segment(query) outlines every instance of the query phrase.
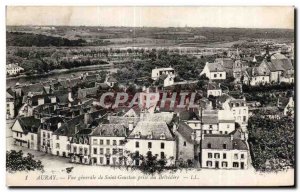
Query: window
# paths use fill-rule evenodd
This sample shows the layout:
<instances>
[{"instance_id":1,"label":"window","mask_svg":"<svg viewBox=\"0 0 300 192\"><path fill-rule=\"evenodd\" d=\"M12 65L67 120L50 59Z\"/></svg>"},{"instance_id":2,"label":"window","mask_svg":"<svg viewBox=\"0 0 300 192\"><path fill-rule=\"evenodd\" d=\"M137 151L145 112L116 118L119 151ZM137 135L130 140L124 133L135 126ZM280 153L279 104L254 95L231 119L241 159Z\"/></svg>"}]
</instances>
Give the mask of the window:
<instances>
[{"instance_id":1,"label":"window","mask_svg":"<svg viewBox=\"0 0 300 192\"><path fill-rule=\"evenodd\" d=\"M102 156L104 152L103 148L100 148L100 153Z\"/></svg>"},{"instance_id":2,"label":"window","mask_svg":"<svg viewBox=\"0 0 300 192\"><path fill-rule=\"evenodd\" d=\"M98 144L97 139L93 139L93 144L96 145Z\"/></svg>"},{"instance_id":3,"label":"window","mask_svg":"<svg viewBox=\"0 0 300 192\"><path fill-rule=\"evenodd\" d=\"M93 163L96 164L97 164L97 158L93 158Z\"/></svg>"},{"instance_id":4,"label":"window","mask_svg":"<svg viewBox=\"0 0 300 192\"><path fill-rule=\"evenodd\" d=\"M74 147L73 150L74 153L77 153L77 147Z\"/></svg>"},{"instance_id":5,"label":"window","mask_svg":"<svg viewBox=\"0 0 300 192\"><path fill-rule=\"evenodd\" d=\"M244 159L244 154L241 154L241 159Z\"/></svg>"},{"instance_id":6,"label":"window","mask_svg":"<svg viewBox=\"0 0 300 192\"><path fill-rule=\"evenodd\" d=\"M119 145L122 145L122 140L119 140Z\"/></svg>"},{"instance_id":7,"label":"window","mask_svg":"<svg viewBox=\"0 0 300 192\"><path fill-rule=\"evenodd\" d=\"M208 158L212 158L212 153L208 153Z\"/></svg>"},{"instance_id":8,"label":"window","mask_svg":"<svg viewBox=\"0 0 300 192\"><path fill-rule=\"evenodd\" d=\"M214 74L215 79L217 76L217 74Z\"/></svg>"},{"instance_id":9,"label":"window","mask_svg":"<svg viewBox=\"0 0 300 192\"><path fill-rule=\"evenodd\" d=\"M114 157L113 159L113 163L115 166L116 162L116 157Z\"/></svg>"},{"instance_id":10,"label":"window","mask_svg":"<svg viewBox=\"0 0 300 192\"><path fill-rule=\"evenodd\" d=\"M204 134L207 134L207 132L208 131L204 130Z\"/></svg>"},{"instance_id":11,"label":"window","mask_svg":"<svg viewBox=\"0 0 300 192\"><path fill-rule=\"evenodd\" d=\"M47 137L50 138L50 133L49 134L48 132Z\"/></svg>"},{"instance_id":12,"label":"window","mask_svg":"<svg viewBox=\"0 0 300 192\"><path fill-rule=\"evenodd\" d=\"M59 140L59 135L56 135L56 139Z\"/></svg>"},{"instance_id":13,"label":"window","mask_svg":"<svg viewBox=\"0 0 300 192\"><path fill-rule=\"evenodd\" d=\"M88 151L88 149L86 148L84 148L84 155L87 155Z\"/></svg>"},{"instance_id":14,"label":"window","mask_svg":"<svg viewBox=\"0 0 300 192\"><path fill-rule=\"evenodd\" d=\"M208 142L207 146L210 150L211 147L211 144L209 143Z\"/></svg>"},{"instance_id":15,"label":"window","mask_svg":"<svg viewBox=\"0 0 300 192\"><path fill-rule=\"evenodd\" d=\"M227 128L230 128L230 125L228 123Z\"/></svg>"},{"instance_id":16,"label":"window","mask_svg":"<svg viewBox=\"0 0 300 192\"><path fill-rule=\"evenodd\" d=\"M135 144L136 148L139 148L139 142L136 142Z\"/></svg>"},{"instance_id":17,"label":"window","mask_svg":"<svg viewBox=\"0 0 300 192\"><path fill-rule=\"evenodd\" d=\"M225 134L228 134L227 130L226 132L225 130Z\"/></svg>"},{"instance_id":18,"label":"window","mask_svg":"<svg viewBox=\"0 0 300 192\"><path fill-rule=\"evenodd\" d=\"M186 146L186 141L184 141L183 146Z\"/></svg>"},{"instance_id":19,"label":"window","mask_svg":"<svg viewBox=\"0 0 300 192\"><path fill-rule=\"evenodd\" d=\"M165 148L165 144L163 143L161 143L161 149L164 149Z\"/></svg>"},{"instance_id":20,"label":"window","mask_svg":"<svg viewBox=\"0 0 300 192\"><path fill-rule=\"evenodd\" d=\"M225 144L223 144L223 149L226 149L227 147L227 145Z\"/></svg>"},{"instance_id":21,"label":"window","mask_svg":"<svg viewBox=\"0 0 300 192\"><path fill-rule=\"evenodd\" d=\"M220 134L223 134L222 130L221 132L220 130Z\"/></svg>"},{"instance_id":22,"label":"window","mask_svg":"<svg viewBox=\"0 0 300 192\"><path fill-rule=\"evenodd\" d=\"M209 130L209 134L212 134L212 130Z\"/></svg>"},{"instance_id":23,"label":"window","mask_svg":"<svg viewBox=\"0 0 300 192\"><path fill-rule=\"evenodd\" d=\"M59 149L60 147L59 143L56 143L56 148Z\"/></svg>"},{"instance_id":24,"label":"window","mask_svg":"<svg viewBox=\"0 0 300 192\"><path fill-rule=\"evenodd\" d=\"M222 77L222 74L220 74L220 77Z\"/></svg>"},{"instance_id":25,"label":"window","mask_svg":"<svg viewBox=\"0 0 300 192\"><path fill-rule=\"evenodd\" d=\"M215 153L214 156L214 158L219 159L220 158L220 154L219 153Z\"/></svg>"},{"instance_id":26,"label":"window","mask_svg":"<svg viewBox=\"0 0 300 192\"><path fill-rule=\"evenodd\" d=\"M148 142L148 148L152 148L152 143L150 142Z\"/></svg>"},{"instance_id":27,"label":"window","mask_svg":"<svg viewBox=\"0 0 300 192\"><path fill-rule=\"evenodd\" d=\"M206 163L207 167L212 167L212 161L207 161Z\"/></svg>"},{"instance_id":28,"label":"window","mask_svg":"<svg viewBox=\"0 0 300 192\"><path fill-rule=\"evenodd\" d=\"M209 125L209 128L212 129L213 127L213 125Z\"/></svg>"},{"instance_id":29,"label":"window","mask_svg":"<svg viewBox=\"0 0 300 192\"><path fill-rule=\"evenodd\" d=\"M119 149L114 148L113 151L113 155L117 154L118 150Z\"/></svg>"},{"instance_id":30,"label":"window","mask_svg":"<svg viewBox=\"0 0 300 192\"><path fill-rule=\"evenodd\" d=\"M103 145L103 140L101 139L100 141L100 145Z\"/></svg>"},{"instance_id":31,"label":"window","mask_svg":"<svg viewBox=\"0 0 300 192\"><path fill-rule=\"evenodd\" d=\"M246 116L243 116L243 121L246 122Z\"/></svg>"},{"instance_id":32,"label":"window","mask_svg":"<svg viewBox=\"0 0 300 192\"><path fill-rule=\"evenodd\" d=\"M228 167L228 163L226 162L222 162L222 167Z\"/></svg>"},{"instance_id":33,"label":"window","mask_svg":"<svg viewBox=\"0 0 300 192\"><path fill-rule=\"evenodd\" d=\"M106 150L106 154L110 154L110 148L107 148Z\"/></svg>"},{"instance_id":34,"label":"window","mask_svg":"<svg viewBox=\"0 0 300 192\"><path fill-rule=\"evenodd\" d=\"M113 140L113 145L117 145L117 141L115 140Z\"/></svg>"},{"instance_id":35,"label":"window","mask_svg":"<svg viewBox=\"0 0 300 192\"><path fill-rule=\"evenodd\" d=\"M226 153L223 153L223 159L226 159Z\"/></svg>"},{"instance_id":36,"label":"window","mask_svg":"<svg viewBox=\"0 0 300 192\"><path fill-rule=\"evenodd\" d=\"M79 149L79 153L82 154L83 152L83 148L81 146Z\"/></svg>"},{"instance_id":37,"label":"window","mask_svg":"<svg viewBox=\"0 0 300 192\"><path fill-rule=\"evenodd\" d=\"M165 156L164 152L161 152L161 159L165 158Z\"/></svg>"},{"instance_id":38,"label":"window","mask_svg":"<svg viewBox=\"0 0 300 192\"><path fill-rule=\"evenodd\" d=\"M100 157L100 164L103 164L103 157Z\"/></svg>"},{"instance_id":39,"label":"window","mask_svg":"<svg viewBox=\"0 0 300 192\"><path fill-rule=\"evenodd\" d=\"M234 154L234 159L238 159L238 154Z\"/></svg>"},{"instance_id":40,"label":"window","mask_svg":"<svg viewBox=\"0 0 300 192\"><path fill-rule=\"evenodd\" d=\"M97 148L93 148L93 153L96 154L97 154Z\"/></svg>"},{"instance_id":41,"label":"window","mask_svg":"<svg viewBox=\"0 0 300 192\"><path fill-rule=\"evenodd\" d=\"M237 168L238 166L239 168L239 163L237 162L233 162L233 167Z\"/></svg>"},{"instance_id":42,"label":"window","mask_svg":"<svg viewBox=\"0 0 300 192\"><path fill-rule=\"evenodd\" d=\"M106 140L106 144L109 145L110 145L110 140Z\"/></svg>"}]
</instances>

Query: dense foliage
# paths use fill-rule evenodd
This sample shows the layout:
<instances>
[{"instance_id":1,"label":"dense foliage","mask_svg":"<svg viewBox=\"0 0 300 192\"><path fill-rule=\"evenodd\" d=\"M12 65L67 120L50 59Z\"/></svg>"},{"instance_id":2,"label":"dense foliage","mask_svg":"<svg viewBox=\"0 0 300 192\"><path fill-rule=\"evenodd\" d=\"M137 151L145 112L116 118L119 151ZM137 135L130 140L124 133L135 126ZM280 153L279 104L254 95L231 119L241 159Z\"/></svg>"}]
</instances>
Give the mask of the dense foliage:
<instances>
[{"instance_id":1,"label":"dense foliage","mask_svg":"<svg viewBox=\"0 0 300 192\"><path fill-rule=\"evenodd\" d=\"M6 34L6 38L7 46L18 46L22 47L31 46L43 47L48 46L83 46L86 42L87 41L81 39L75 40L71 40L64 38L59 37L49 36L38 34L29 33L17 32L7 32Z\"/></svg>"},{"instance_id":2,"label":"dense foliage","mask_svg":"<svg viewBox=\"0 0 300 192\"><path fill-rule=\"evenodd\" d=\"M250 150L252 159L252 163L255 169L259 171L278 171L287 168L291 167L293 168L295 164L295 153L294 149L295 145L294 128L294 118L286 117L278 119L271 119L262 117L260 114L256 114L256 115L249 118L249 126L248 124Z\"/></svg>"},{"instance_id":3,"label":"dense foliage","mask_svg":"<svg viewBox=\"0 0 300 192\"><path fill-rule=\"evenodd\" d=\"M19 151L12 150L6 152L6 170L10 172L23 171L31 171L38 170L43 171L44 166L43 166L41 161L39 160L35 160L33 155L29 153L28 152L27 156L24 156L22 151L21 150Z\"/></svg>"}]
</instances>

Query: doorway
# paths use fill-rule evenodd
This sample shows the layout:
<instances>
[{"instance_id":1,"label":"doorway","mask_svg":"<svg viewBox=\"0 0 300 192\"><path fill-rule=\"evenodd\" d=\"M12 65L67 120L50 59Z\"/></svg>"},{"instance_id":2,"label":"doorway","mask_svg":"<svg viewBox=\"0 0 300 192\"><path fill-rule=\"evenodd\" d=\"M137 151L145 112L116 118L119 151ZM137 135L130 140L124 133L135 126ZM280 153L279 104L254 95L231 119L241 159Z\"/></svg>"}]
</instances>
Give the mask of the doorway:
<instances>
[{"instance_id":1,"label":"doorway","mask_svg":"<svg viewBox=\"0 0 300 192\"><path fill-rule=\"evenodd\" d=\"M219 168L219 162L217 160L215 163L215 168Z\"/></svg>"}]
</instances>

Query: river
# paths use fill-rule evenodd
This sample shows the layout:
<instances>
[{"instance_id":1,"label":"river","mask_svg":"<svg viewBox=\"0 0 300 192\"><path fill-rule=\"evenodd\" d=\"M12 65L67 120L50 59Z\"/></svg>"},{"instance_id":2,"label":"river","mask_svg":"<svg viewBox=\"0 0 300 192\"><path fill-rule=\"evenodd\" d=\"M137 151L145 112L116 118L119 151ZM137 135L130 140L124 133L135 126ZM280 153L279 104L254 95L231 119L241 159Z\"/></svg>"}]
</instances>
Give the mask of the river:
<instances>
[{"instance_id":1,"label":"river","mask_svg":"<svg viewBox=\"0 0 300 192\"><path fill-rule=\"evenodd\" d=\"M25 84L35 83L40 82L46 81L50 79L54 79L67 78L74 76L80 76L82 73L92 71L101 71L99 70L109 71L113 73L117 71L117 69L110 65L111 66L105 65L97 65L93 66L89 66L77 68L61 70L55 70L47 74L36 75L28 76L23 76L11 78L7 78L6 83L7 88L12 87L16 85L16 83Z\"/></svg>"}]
</instances>

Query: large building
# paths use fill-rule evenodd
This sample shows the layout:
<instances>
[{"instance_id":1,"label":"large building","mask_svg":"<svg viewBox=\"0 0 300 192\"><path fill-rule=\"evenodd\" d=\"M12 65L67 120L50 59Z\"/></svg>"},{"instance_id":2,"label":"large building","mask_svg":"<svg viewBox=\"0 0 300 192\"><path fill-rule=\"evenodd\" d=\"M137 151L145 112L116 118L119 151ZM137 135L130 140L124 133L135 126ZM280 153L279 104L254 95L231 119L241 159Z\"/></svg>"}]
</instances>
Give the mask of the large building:
<instances>
[{"instance_id":1,"label":"large building","mask_svg":"<svg viewBox=\"0 0 300 192\"><path fill-rule=\"evenodd\" d=\"M149 151L153 155L158 155L158 159L166 159L169 165L171 163L171 159L176 157L176 145L175 138L164 121L140 121L133 130L127 138L126 149L137 156L141 155L146 156ZM139 165L140 163L139 159L136 159L134 163L135 165Z\"/></svg>"},{"instance_id":2,"label":"large building","mask_svg":"<svg viewBox=\"0 0 300 192\"><path fill-rule=\"evenodd\" d=\"M23 68L19 66L17 65L19 64L10 64L6 65L6 70L8 75L16 75L25 70L23 69L25 68Z\"/></svg>"},{"instance_id":3,"label":"large building","mask_svg":"<svg viewBox=\"0 0 300 192\"><path fill-rule=\"evenodd\" d=\"M228 135L204 135L202 140L201 161L201 166L204 168L227 169L247 169L249 162L249 152L245 137L245 133L244 133L239 129Z\"/></svg>"}]
</instances>

